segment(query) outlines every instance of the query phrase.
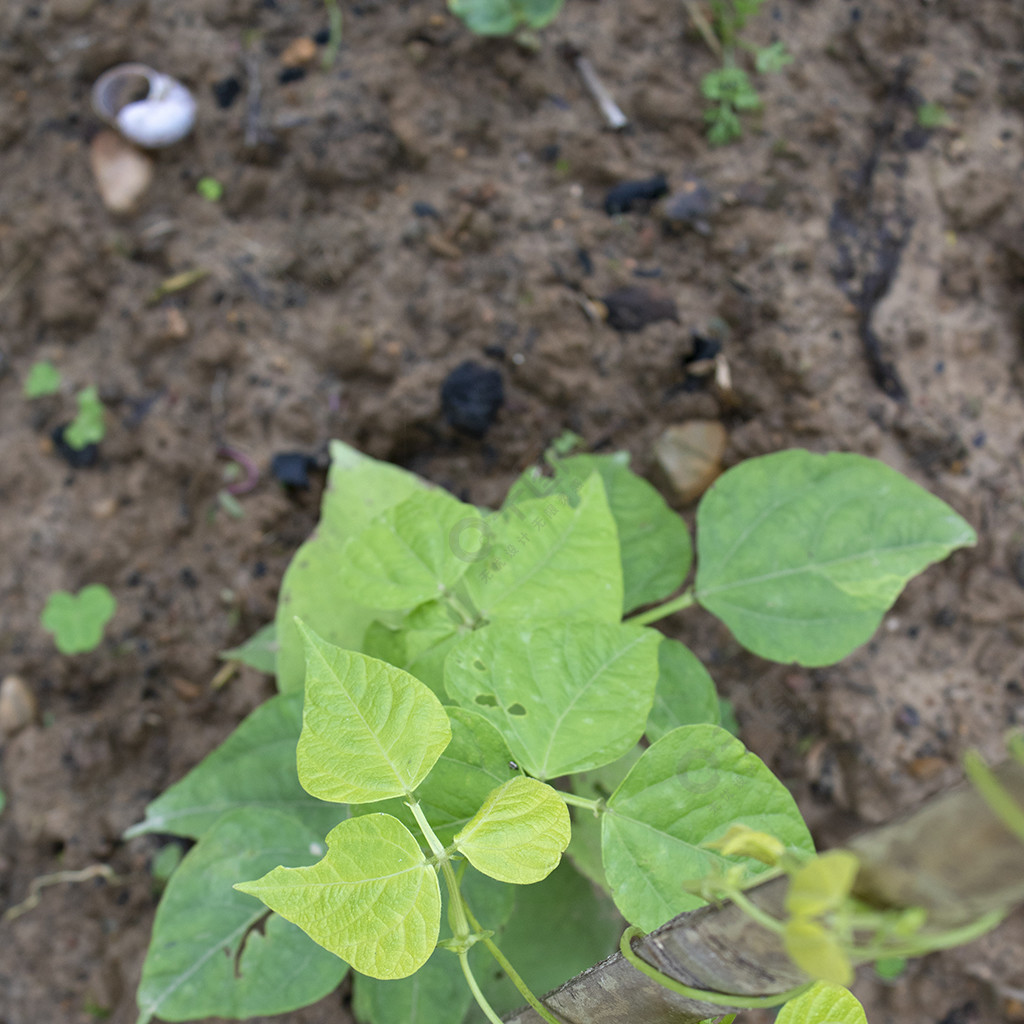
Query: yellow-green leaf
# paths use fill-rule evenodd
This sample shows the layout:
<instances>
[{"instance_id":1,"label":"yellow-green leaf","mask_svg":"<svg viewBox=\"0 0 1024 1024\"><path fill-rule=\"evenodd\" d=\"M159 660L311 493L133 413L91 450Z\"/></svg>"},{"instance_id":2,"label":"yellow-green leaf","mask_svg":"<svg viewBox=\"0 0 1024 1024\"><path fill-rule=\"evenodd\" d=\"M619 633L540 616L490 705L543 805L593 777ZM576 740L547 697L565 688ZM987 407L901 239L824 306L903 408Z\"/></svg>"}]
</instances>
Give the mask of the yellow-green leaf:
<instances>
[{"instance_id":1,"label":"yellow-green leaf","mask_svg":"<svg viewBox=\"0 0 1024 1024\"><path fill-rule=\"evenodd\" d=\"M866 1015L860 1003L845 987L822 981L816 983L801 995L787 1002L776 1017L776 1024L867 1024Z\"/></svg>"},{"instance_id":2,"label":"yellow-green leaf","mask_svg":"<svg viewBox=\"0 0 1024 1024\"><path fill-rule=\"evenodd\" d=\"M237 884L234 888L257 897L281 916L302 928L311 938L362 973L379 979L402 978L414 973L427 961L436 945L439 932L441 900L437 874L406 827L389 814L375 814L345 820L327 835L328 853L315 865L297 868L277 867L260 879Z\"/></svg>"},{"instance_id":3,"label":"yellow-green leaf","mask_svg":"<svg viewBox=\"0 0 1024 1024\"><path fill-rule=\"evenodd\" d=\"M813 919L797 917L786 922L783 936L786 952L795 964L812 977L840 985L850 985L855 974L849 960L837 938L821 924Z\"/></svg>"},{"instance_id":4,"label":"yellow-green leaf","mask_svg":"<svg viewBox=\"0 0 1024 1024\"><path fill-rule=\"evenodd\" d=\"M787 892L785 904L787 911L795 917L814 917L838 908L849 894L856 876L859 864L857 857L849 851L833 850L815 857L798 869L792 878Z\"/></svg>"},{"instance_id":5,"label":"yellow-green leaf","mask_svg":"<svg viewBox=\"0 0 1024 1024\"><path fill-rule=\"evenodd\" d=\"M519 884L534 883L546 877L557 865L570 839L570 821L566 804L550 786L525 776L517 776L493 791L473 818L455 837L455 845L480 872L502 881Z\"/></svg>"},{"instance_id":6,"label":"yellow-green leaf","mask_svg":"<svg viewBox=\"0 0 1024 1024\"><path fill-rule=\"evenodd\" d=\"M443 706L429 688L403 670L365 655L332 646L300 623L306 639L307 668L303 726L297 749L298 776L306 791L326 801L368 803L409 793L425 778L451 739L449 720Z\"/></svg>"}]
</instances>

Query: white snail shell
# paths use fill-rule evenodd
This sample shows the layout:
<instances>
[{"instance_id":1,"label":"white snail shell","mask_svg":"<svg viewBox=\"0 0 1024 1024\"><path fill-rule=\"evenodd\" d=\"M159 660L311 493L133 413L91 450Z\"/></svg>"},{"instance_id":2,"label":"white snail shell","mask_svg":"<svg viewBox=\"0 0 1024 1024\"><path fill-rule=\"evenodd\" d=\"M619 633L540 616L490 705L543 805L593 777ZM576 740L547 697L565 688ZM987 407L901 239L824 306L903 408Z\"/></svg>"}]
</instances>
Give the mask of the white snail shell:
<instances>
[{"instance_id":1,"label":"white snail shell","mask_svg":"<svg viewBox=\"0 0 1024 1024\"><path fill-rule=\"evenodd\" d=\"M145 148L157 148L171 145L185 137L191 130L195 121L196 103L188 89L175 79L140 63L129 63L116 66L103 73L92 88L92 106L100 117L117 128L125 138Z\"/></svg>"}]
</instances>

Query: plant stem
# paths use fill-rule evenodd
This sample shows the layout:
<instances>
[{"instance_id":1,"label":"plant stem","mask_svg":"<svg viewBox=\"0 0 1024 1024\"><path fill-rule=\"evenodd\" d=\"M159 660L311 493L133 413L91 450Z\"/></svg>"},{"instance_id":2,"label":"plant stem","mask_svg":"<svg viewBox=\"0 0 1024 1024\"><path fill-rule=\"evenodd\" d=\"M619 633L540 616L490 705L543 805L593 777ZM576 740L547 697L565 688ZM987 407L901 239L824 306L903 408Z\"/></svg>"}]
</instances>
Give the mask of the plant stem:
<instances>
[{"instance_id":1,"label":"plant stem","mask_svg":"<svg viewBox=\"0 0 1024 1024\"><path fill-rule=\"evenodd\" d=\"M605 809L605 802L599 798L591 799L583 797L561 790L556 790L559 797L568 805L590 810L596 815L600 815Z\"/></svg>"},{"instance_id":2,"label":"plant stem","mask_svg":"<svg viewBox=\"0 0 1024 1024\"><path fill-rule=\"evenodd\" d=\"M549 1024L564 1024L546 1008L528 987L525 982L493 941L489 935L483 934L481 940L509 979L535 1012ZM469 908L465 908L475 931L479 934L483 931Z\"/></svg>"},{"instance_id":3,"label":"plant stem","mask_svg":"<svg viewBox=\"0 0 1024 1024\"><path fill-rule=\"evenodd\" d=\"M674 598L644 612L632 616L624 620L628 623L643 626L689 607L695 603L696 599L692 587Z\"/></svg>"},{"instance_id":4,"label":"plant stem","mask_svg":"<svg viewBox=\"0 0 1024 1024\"><path fill-rule=\"evenodd\" d=\"M458 954L462 970L467 983L475 1000L491 1024L502 1024L501 1020L495 1012L480 989L469 965L468 958L468 951L463 951Z\"/></svg>"}]
</instances>

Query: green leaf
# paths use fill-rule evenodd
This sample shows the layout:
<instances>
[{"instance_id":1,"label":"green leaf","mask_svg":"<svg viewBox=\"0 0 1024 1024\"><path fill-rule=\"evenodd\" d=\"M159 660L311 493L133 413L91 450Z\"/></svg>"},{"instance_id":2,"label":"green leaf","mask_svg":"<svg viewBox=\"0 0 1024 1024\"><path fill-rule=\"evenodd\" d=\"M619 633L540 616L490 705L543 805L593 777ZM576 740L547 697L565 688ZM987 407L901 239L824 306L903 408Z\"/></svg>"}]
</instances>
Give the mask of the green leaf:
<instances>
[{"instance_id":1,"label":"green leaf","mask_svg":"<svg viewBox=\"0 0 1024 1024\"><path fill-rule=\"evenodd\" d=\"M665 637L659 649L659 674L655 698L647 725L646 734L649 740L654 742L673 729L684 725L721 723L721 711L714 683L704 666L689 649L677 640Z\"/></svg>"},{"instance_id":2,"label":"green leaf","mask_svg":"<svg viewBox=\"0 0 1024 1024\"><path fill-rule=\"evenodd\" d=\"M61 654L73 654L91 651L99 645L106 625L116 612L116 601L109 589L103 584L86 585L76 596L66 591L56 591L50 595L41 615L41 623L45 629L54 634L55 643Z\"/></svg>"},{"instance_id":3,"label":"green leaf","mask_svg":"<svg viewBox=\"0 0 1024 1024\"><path fill-rule=\"evenodd\" d=\"M477 870L493 878L515 884L530 884L542 880L556 867L570 839L570 821L566 804L551 787L534 779L518 775L493 791L473 818L454 838L454 844Z\"/></svg>"},{"instance_id":4,"label":"green leaf","mask_svg":"<svg viewBox=\"0 0 1024 1024\"><path fill-rule=\"evenodd\" d=\"M27 398L36 398L51 395L59 391L61 383L61 376L59 371L52 363L45 361L40 361L32 364L22 390Z\"/></svg>"},{"instance_id":5,"label":"green leaf","mask_svg":"<svg viewBox=\"0 0 1024 1024\"><path fill-rule=\"evenodd\" d=\"M566 495L523 501L481 520L474 531L466 527L466 535L482 534L487 542L465 579L469 596L484 620L552 616L619 622L622 613L623 587L616 526L599 476L595 475L581 486L579 504L572 508Z\"/></svg>"},{"instance_id":6,"label":"green leaf","mask_svg":"<svg viewBox=\"0 0 1024 1024\"><path fill-rule=\"evenodd\" d=\"M866 1015L860 1003L846 988L826 982L817 982L801 995L789 1000L783 1007L776 1018L776 1024L867 1024Z\"/></svg>"},{"instance_id":7,"label":"green leaf","mask_svg":"<svg viewBox=\"0 0 1024 1024\"><path fill-rule=\"evenodd\" d=\"M219 657L224 660L236 661L267 674L274 674L276 667L277 648L275 623L271 622L262 627L241 645L220 652Z\"/></svg>"},{"instance_id":8,"label":"green leaf","mask_svg":"<svg viewBox=\"0 0 1024 1024\"><path fill-rule=\"evenodd\" d=\"M543 476L537 468L530 469L513 485L504 506L534 497L545 490L566 494L573 505L578 504L578 493L583 481L595 473L599 474L604 485L610 510L617 525L624 590L623 613L667 597L682 584L692 565L692 547L686 525L652 485L629 469L627 452L610 455L579 455L553 461L554 477Z\"/></svg>"},{"instance_id":9,"label":"green leaf","mask_svg":"<svg viewBox=\"0 0 1024 1024\"><path fill-rule=\"evenodd\" d=\"M811 977L844 986L852 984L854 977L854 971L848 956L837 936L816 919L805 917L793 917L784 922L783 939L786 952L795 965Z\"/></svg>"},{"instance_id":10,"label":"green leaf","mask_svg":"<svg viewBox=\"0 0 1024 1024\"><path fill-rule=\"evenodd\" d=\"M535 885L509 887L515 898L515 909L504 926L496 929L495 942L534 993L549 991L613 952L623 929L623 923L610 900L595 893L593 887L564 860L550 876ZM479 943L470 951L470 961L488 999L500 1015L522 1006L524 1000ZM465 1024L480 1024L485 1018L474 1004ZM478 913L475 899L471 905L484 926L494 927L494 919Z\"/></svg>"},{"instance_id":11,"label":"green leaf","mask_svg":"<svg viewBox=\"0 0 1024 1024\"><path fill-rule=\"evenodd\" d=\"M305 674L304 641L294 622L297 616L327 640L343 648L359 649L368 626L381 616L379 611L369 607L340 583L336 570L342 550L349 537L358 533L378 515L426 485L418 477L391 464L375 460L338 441L331 443L332 462L322 503L320 522L311 538L298 549L284 576L275 620L279 647L277 658L278 687L283 691L302 690Z\"/></svg>"},{"instance_id":12,"label":"green leaf","mask_svg":"<svg viewBox=\"0 0 1024 1024\"><path fill-rule=\"evenodd\" d=\"M446 661L446 687L453 700L484 715L502 732L516 761L536 778L547 779L613 762L633 746L643 733L657 680L660 634L647 628L598 622L556 621L493 624L460 639Z\"/></svg>"},{"instance_id":13,"label":"green leaf","mask_svg":"<svg viewBox=\"0 0 1024 1024\"><path fill-rule=\"evenodd\" d=\"M448 0L449 10L464 21L470 30L481 35L508 35L524 25L535 29L543 27L555 19L565 0Z\"/></svg>"},{"instance_id":14,"label":"green leaf","mask_svg":"<svg viewBox=\"0 0 1024 1024\"><path fill-rule=\"evenodd\" d=\"M468 631L468 627L445 601L435 600L417 607L403 619L398 628L391 628L379 621L371 624L366 633L361 649L364 653L381 659L414 675L440 697L444 695L443 675L445 658L458 636Z\"/></svg>"},{"instance_id":15,"label":"green leaf","mask_svg":"<svg viewBox=\"0 0 1024 1024\"><path fill-rule=\"evenodd\" d=\"M437 873L427 862L415 838L397 819L383 813L348 819L337 826L327 835L328 852L315 866L292 868L278 866L258 880L236 884L236 889L256 896L273 910L302 928L313 940L350 964L355 970L376 978L402 978L413 974L428 960L436 945L439 932L441 901Z\"/></svg>"},{"instance_id":16,"label":"green leaf","mask_svg":"<svg viewBox=\"0 0 1024 1024\"><path fill-rule=\"evenodd\" d=\"M296 767L296 748L301 726L302 694L281 694L267 701L248 716L225 741L178 782L166 790L147 806L145 820L127 830L125 839L149 833L160 833L200 838L227 811L246 807L283 812L300 821L319 836L323 836L345 813L335 804L326 804L305 792L299 782Z\"/></svg>"},{"instance_id":17,"label":"green leaf","mask_svg":"<svg viewBox=\"0 0 1024 1024\"><path fill-rule=\"evenodd\" d=\"M767 47L758 49L755 54L755 66L758 73L775 73L793 62L793 56L786 51L785 45L780 39Z\"/></svg>"},{"instance_id":18,"label":"green leaf","mask_svg":"<svg viewBox=\"0 0 1024 1024\"><path fill-rule=\"evenodd\" d=\"M322 839L293 818L275 811L247 809L225 815L184 858L171 876L158 907L138 993L141 1023L157 1016L170 1022L213 1016L240 1018L287 1012L317 1000L338 986L348 966L317 946L296 927L272 915L263 927L266 908L231 887L239 877L263 871L282 860L309 864L322 852Z\"/></svg>"},{"instance_id":19,"label":"green leaf","mask_svg":"<svg viewBox=\"0 0 1024 1024\"><path fill-rule=\"evenodd\" d=\"M695 590L698 602L725 622L741 644L764 658L813 666L835 663L870 638L908 580L956 548L975 543L973 529L946 504L883 463L858 455L838 453L825 455L793 450L749 460L727 471L706 493L697 511L698 567Z\"/></svg>"},{"instance_id":20,"label":"green leaf","mask_svg":"<svg viewBox=\"0 0 1024 1024\"><path fill-rule=\"evenodd\" d=\"M356 1020L370 1024L460 1024L474 998L465 981L458 958L447 949L437 948L416 975L402 979L384 980L361 976L354 986L353 1010Z\"/></svg>"},{"instance_id":21,"label":"green leaf","mask_svg":"<svg viewBox=\"0 0 1024 1024\"><path fill-rule=\"evenodd\" d=\"M302 624L307 643L307 678L302 730L297 750L298 774L305 790L320 799L338 802L366 803L410 793L427 775L452 737L445 708L425 685L407 673L379 660L331 646Z\"/></svg>"},{"instance_id":22,"label":"green leaf","mask_svg":"<svg viewBox=\"0 0 1024 1024\"><path fill-rule=\"evenodd\" d=\"M682 890L682 880L704 878L737 862L702 845L721 837L736 823L774 835L786 845L813 853L813 843L792 796L768 768L725 730L709 724L677 728L650 746L609 800L602 824L604 867L618 907L629 921L649 932L681 912L699 907L705 901ZM751 877L767 869L764 864L743 859Z\"/></svg>"},{"instance_id":23,"label":"green leaf","mask_svg":"<svg viewBox=\"0 0 1024 1024\"><path fill-rule=\"evenodd\" d=\"M472 506L461 503L440 489L413 493L349 539L334 567L342 587L356 595L365 605L382 609L407 609L438 598L450 591L466 572L470 562L457 554L451 538L459 533L464 523L477 523L480 513Z\"/></svg>"},{"instance_id":24,"label":"green leaf","mask_svg":"<svg viewBox=\"0 0 1024 1024\"><path fill-rule=\"evenodd\" d=\"M81 390L77 395L78 412L75 418L64 430L63 439L72 449L81 450L90 444L99 443L105 437L105 408L95 387L88 387Z\"/></svg>"},{"instance_id":25,"label":"green leaf","mask_svg":"<svg viewBox=\"0 0 1024 1024\"><path fill-rule=\"evenodd\" d=\"M446 707L450 721L452 739L426 778L417 788L415 794L424 813L441 842L446 845L450 844L455 834L466 825L494 789L508 781L514 770L510 765L511 756L506 743L497 729L482 716L459 707ZM416 820L403 800L395 799L369 806L374 810L392 814L411 828ZM368 807L355 807L353 813L368 813Z\"/></svg>"}]
</instances>

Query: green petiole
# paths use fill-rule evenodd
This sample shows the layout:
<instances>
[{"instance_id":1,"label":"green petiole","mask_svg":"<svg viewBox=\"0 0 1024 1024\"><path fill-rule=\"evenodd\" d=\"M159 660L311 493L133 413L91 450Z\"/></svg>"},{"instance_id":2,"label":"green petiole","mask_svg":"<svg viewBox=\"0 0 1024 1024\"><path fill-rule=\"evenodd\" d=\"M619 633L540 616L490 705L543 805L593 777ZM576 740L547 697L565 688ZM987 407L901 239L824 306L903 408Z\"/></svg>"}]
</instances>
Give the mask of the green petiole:
<instances>
[{"instance_id":1,"label":"green petiole","mask_svg":"<svg viewBox=\"0 0 1024 1024\"><path fill-rule=\"evenodd\" d=\"M687 589L683 593L672 599L644 612L628 617L625 621L631 624L639 626L647 625L691 606L697 601L692 589Z\"/></svg>"}]
</instances>

